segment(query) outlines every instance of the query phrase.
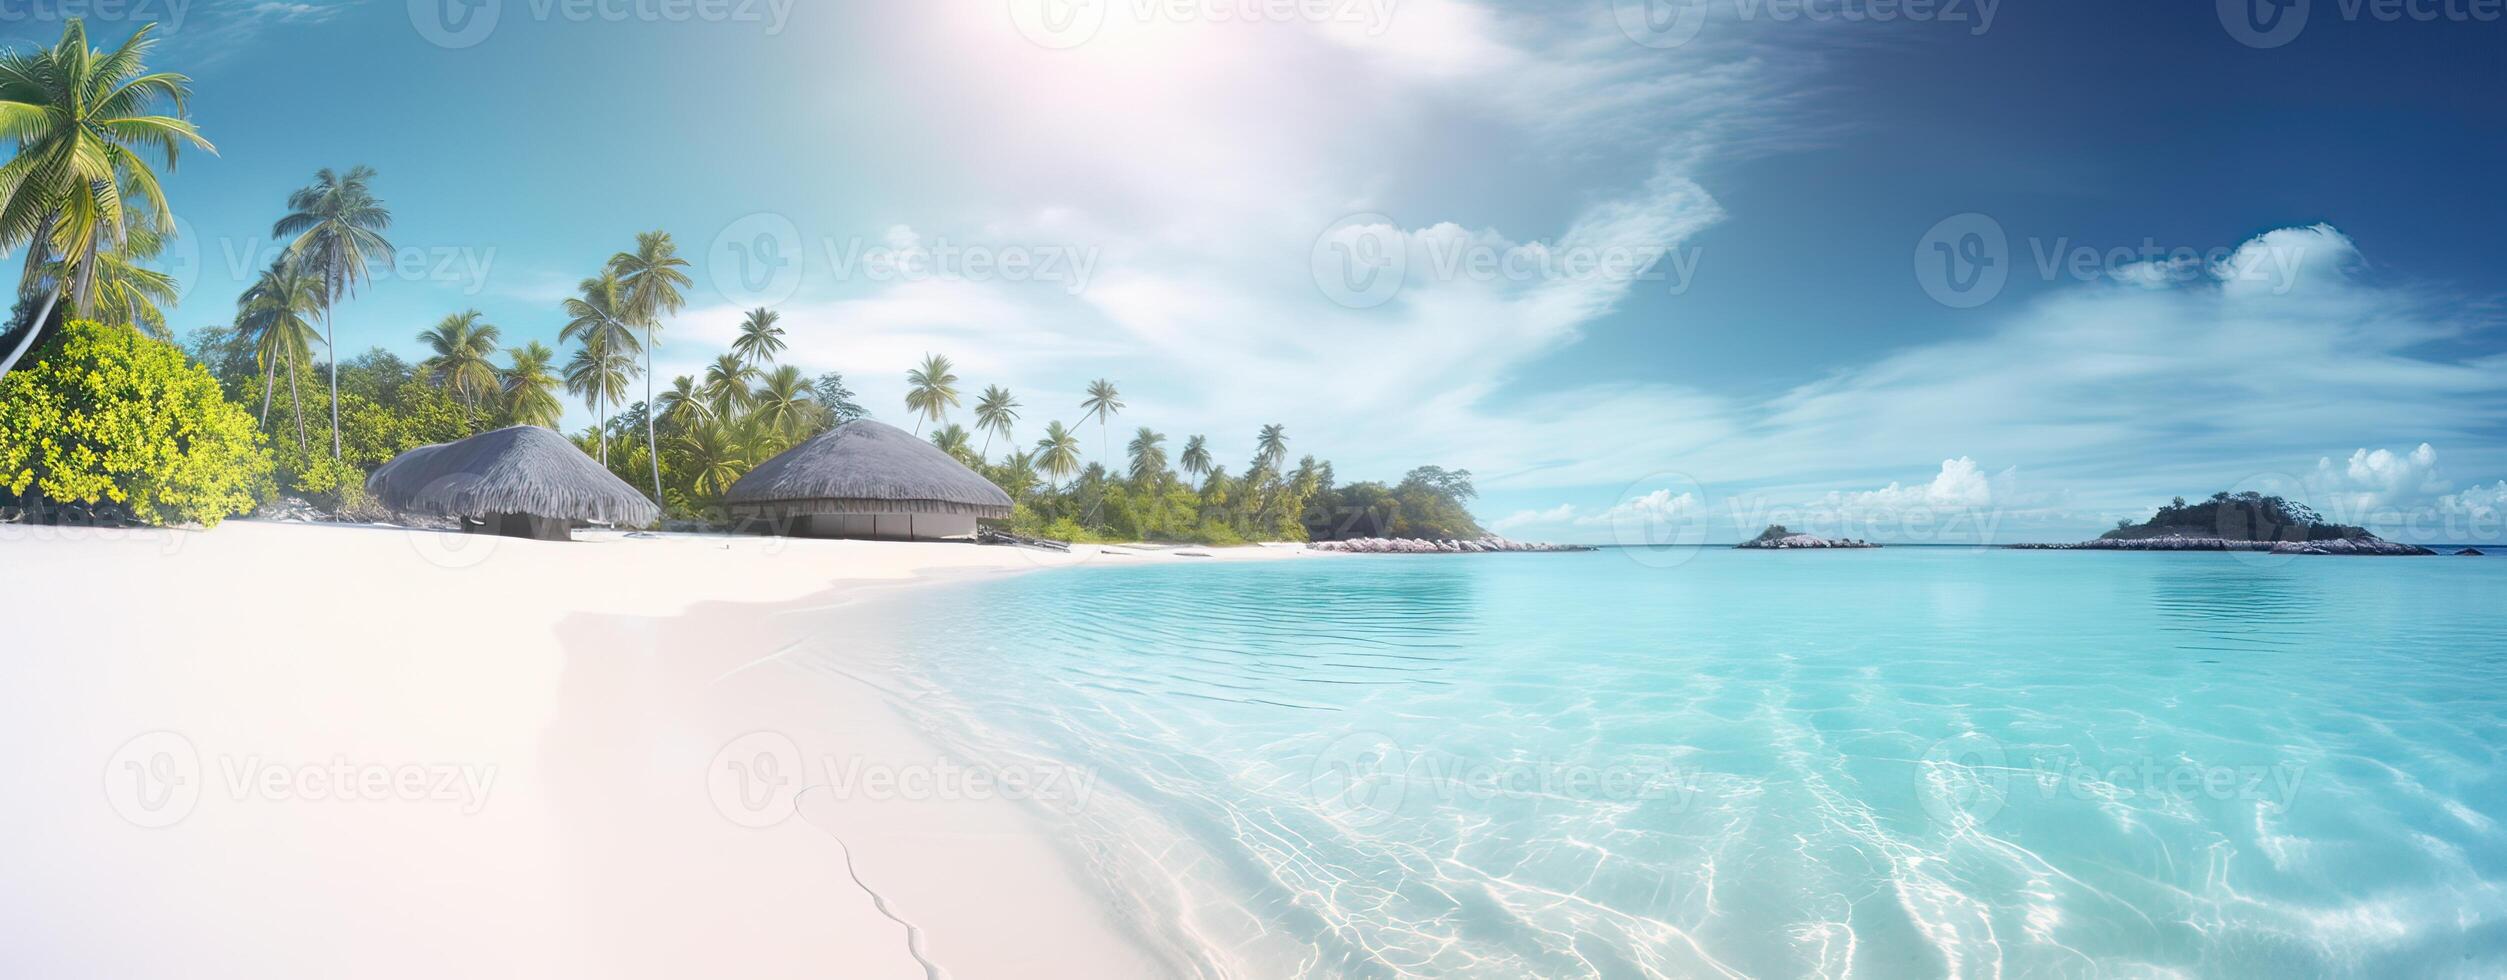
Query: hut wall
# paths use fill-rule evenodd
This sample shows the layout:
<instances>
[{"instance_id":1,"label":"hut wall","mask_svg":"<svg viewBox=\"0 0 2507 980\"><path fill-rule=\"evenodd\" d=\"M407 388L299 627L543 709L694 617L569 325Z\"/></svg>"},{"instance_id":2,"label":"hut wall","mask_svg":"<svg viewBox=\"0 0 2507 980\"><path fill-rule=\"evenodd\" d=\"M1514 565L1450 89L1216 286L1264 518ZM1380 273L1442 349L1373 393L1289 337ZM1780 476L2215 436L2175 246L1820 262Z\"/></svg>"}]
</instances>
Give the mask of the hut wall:
<instances>
[{"instance_id":1,"label":"hut wall","mask_svg":"<svg viewBox=\"0 0 2507 980\"><path fill-rule=\"evenodd\" d=\"M977 520L974 516L912 513L882 513L878 514L817 514L794 518L789 533L797 537L891 540L938 540L954 538L970 538L977 532Z\"/></svg>"}]
</instances>

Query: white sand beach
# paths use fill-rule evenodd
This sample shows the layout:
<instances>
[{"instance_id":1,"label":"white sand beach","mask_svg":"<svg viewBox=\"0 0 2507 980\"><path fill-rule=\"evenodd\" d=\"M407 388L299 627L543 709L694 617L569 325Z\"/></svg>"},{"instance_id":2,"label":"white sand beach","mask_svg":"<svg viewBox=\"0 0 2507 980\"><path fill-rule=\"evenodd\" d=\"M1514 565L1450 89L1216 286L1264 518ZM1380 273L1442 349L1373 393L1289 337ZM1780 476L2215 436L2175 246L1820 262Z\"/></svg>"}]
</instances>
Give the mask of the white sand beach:
<instances>
[{"instance_id":1,"label":"white sand beach","mask_svg":"<svg viewBox=\"0 0 2507 980\"><path fill-rule=\"evenodd\" d=\"M29 976L797 976L1116 977L1168 972L1103 903L1027 801L982 784L890 708L876 684L774 659L801 637L844 636L846 603L882 586L1090 563L1272 559L1302 548L1189 549L1197 555L1080 547L1071 556L964 545L600 533L571 544L375 528L231 522L210 532L0 528L0 576L43 601L13 604L0 712L13 786L0 800L8 884L0 889L0 944Z\"/></svg>"}]
</instances>

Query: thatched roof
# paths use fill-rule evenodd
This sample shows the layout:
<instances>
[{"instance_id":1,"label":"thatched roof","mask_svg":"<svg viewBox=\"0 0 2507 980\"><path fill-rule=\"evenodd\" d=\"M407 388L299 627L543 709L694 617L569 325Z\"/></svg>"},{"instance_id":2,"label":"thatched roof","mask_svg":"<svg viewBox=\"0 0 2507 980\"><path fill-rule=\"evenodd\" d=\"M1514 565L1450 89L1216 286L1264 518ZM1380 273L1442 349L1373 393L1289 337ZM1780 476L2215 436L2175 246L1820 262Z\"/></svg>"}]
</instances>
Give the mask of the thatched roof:
<instances>
[{"instance_id":1,"label":"thatched roof","mask_svg":"<svg viewBox=\"0 0 2507 980\"><path fill-rule=\"evenodd\" d=\"M771 517L806 514L919 513L1001 518L1009 517L1013 503L1005 492L930 443L895 427L871 420L857 420L843 424L758 466L730 488L724 502Z\"/></svg>"},{"instance_id":2,"label":"thatched roof","mask_svg":"<svg viewBox=\"0 0 2507 980\"><path fill-rule=\"evenodd\" d=\"M367 491L393 510L479 518L511 513L629 525L648 525L660 516L655 504L556 432L537 426L514 426L450 443L425 446L403 453L376 471L366 482Z\"/></svg>"}]
</instances>

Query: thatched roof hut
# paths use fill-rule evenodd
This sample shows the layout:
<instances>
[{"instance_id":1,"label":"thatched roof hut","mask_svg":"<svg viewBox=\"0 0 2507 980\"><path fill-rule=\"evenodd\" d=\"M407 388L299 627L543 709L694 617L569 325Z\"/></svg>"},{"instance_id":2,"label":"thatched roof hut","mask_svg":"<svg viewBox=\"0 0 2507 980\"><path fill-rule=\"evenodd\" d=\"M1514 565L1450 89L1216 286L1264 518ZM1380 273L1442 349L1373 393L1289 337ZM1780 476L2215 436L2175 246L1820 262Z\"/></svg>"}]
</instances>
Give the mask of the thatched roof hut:
<instances>
[{"instance_id":1,"label":"thatched roof hut","mask_svg":"<svg viewBox=\"0 0 2507 980\"><path fill-rule=\"evenodd\" d=\"M425 446L405 452L378 469L366 482L367 491L392 510L460 517L506 535L566 540L570 521L594 521L633 526L650 524L660 516L656 505L556 432L537 426L513 426L450 443Z\"/></svg>"},{"instance_id":2,"label":"thatched roof hut","mask_svg":"<svg viewBox=\"0 0 2507 980\"><path fill-rule=\"evenodd\" d=\"M1009 518L1013 502L1005 492L934 445L900 429L872 420L856 420L839 426L756 467L731 487L723 499L738 516L764 520L791 534L806 536L924 539L963 537L975 534L977 518Z\"/></svg>"}]
</instances>

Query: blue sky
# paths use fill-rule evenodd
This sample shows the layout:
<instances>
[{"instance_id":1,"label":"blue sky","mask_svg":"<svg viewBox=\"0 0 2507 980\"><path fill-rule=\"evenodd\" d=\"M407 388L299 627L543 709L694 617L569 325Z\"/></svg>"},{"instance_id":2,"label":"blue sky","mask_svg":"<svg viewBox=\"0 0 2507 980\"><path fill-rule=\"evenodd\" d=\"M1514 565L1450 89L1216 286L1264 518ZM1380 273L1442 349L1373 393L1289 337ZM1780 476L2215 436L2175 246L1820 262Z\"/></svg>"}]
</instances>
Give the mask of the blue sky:
<instances>
[{"instance_id":1,"label":"blue sky","mask_svg":"<svg viewBox=\"0 0 2507 980\"><path fill-rule=\"evenodd\" d=\"M1239 468L1259 424L1277 422L1347 479L1393 477L1418 462L1469 468L1480 477L1482 517L1519 537L1731 541L1772 520L1889 540L2017 540L2085 534L2176 495L2263 488L2417 539L2496 540L2507 486L2507 355L2493 242L2507 202L2506 22L2472 0L2418 0L2401 8L2312 0L2295 35L2257 35L2229 3L1812 5L1756 0L1500 5L1450 0L1002 0L941 4L627 0L315 3L139 0L90 21L100 39L161 21L160 65L195 77L193 115L220 152L186 156L168 187L187 229L180 330L224 322L287 192L321 166L374 165L408 259L340 311L340 347L415 350L413 335L447 313L477 307L513 341L554 341L559 296L641 229L669 229L699 266L696 301L664 334L663 379L712 359L746 306L777 305L805 368L844 371L876 412L901 419L901 373L926 350L952 355L971 389L1004 383L1027 403L1023 437L1076 409L1089 378L1116 378L1132 406L1116 424L1201 434ZM41 3L0 20L12 42L58 35Z\"/></svg>"}]
</instances>

